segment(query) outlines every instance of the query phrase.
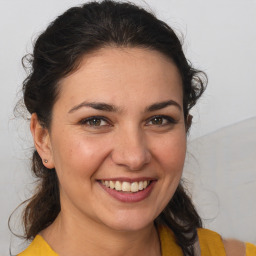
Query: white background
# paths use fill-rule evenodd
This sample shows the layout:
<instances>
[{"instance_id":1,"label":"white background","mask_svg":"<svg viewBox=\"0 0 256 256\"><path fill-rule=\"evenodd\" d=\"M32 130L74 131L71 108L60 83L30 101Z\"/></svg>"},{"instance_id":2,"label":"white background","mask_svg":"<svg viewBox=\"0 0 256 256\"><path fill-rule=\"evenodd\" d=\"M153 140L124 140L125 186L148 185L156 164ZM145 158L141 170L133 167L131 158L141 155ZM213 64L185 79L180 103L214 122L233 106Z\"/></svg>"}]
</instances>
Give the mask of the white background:
<instances>
[{"instance_id":1,"label":"white background","mask_svg":"<svg viewBox=\"0 0 256 256\"><path fill-rule=\"evenodd\" d=\"M149 8L170 25L180 34L184 34L184 51L195 67L203 70L209 75L209 83L207 91L193 112L194 118L194 125L191 131L189 152L195 154L198 166L193 165L192 157L188 157L188 170L186 176L194 181L194 185L190 185L191 190L200 211L204 217L206 226L216 230L225 236L231 236L256 243L256 204L253 199L256 194L256 165L253 161L256 157L255 129L256 103L256 0L214 0L151 0L149 1L133 1ZM51 21L69 7L85 2L76 0L0 0L0 109L0 164L1 168L0 179L0 255L9 255L10 233L7 226L8 217L12 211L29 193L31 180L29 172L29 158L32 145L28 132L28 126L19 119L13 119L13 108L19 97L22 81L26 77L21 65L21 57L31 51L32 42L46 26ZM229 163L233 163L232 171L237 167L234 163L241 155L239 170L244 172L226 172L229 168ZM232 180L232 189L225 187ZM253 186L243 189L248 182ZM204 184L200 189L198 180ZM231 127L235 127L235 132L230 132ZM228 146L223 145L225 138ZM217 137L220 142L216 146ZM245 126L238 125L245 122ZM233 148L237 149L234 154ZM249 155L250 159L245 158Z\"/></svg>"}]
</instances>

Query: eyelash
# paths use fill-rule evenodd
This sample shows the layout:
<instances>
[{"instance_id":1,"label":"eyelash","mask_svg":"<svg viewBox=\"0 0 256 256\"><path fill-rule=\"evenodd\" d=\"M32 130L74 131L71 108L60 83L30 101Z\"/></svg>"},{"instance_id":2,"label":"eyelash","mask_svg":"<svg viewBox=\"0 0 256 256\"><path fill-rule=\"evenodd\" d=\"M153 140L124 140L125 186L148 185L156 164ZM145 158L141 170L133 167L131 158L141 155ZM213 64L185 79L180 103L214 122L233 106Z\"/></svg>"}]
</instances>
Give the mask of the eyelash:
<instances>
[{"instance_id":1,"label":"eyelash","mask_svg":"<svg viewBox=\"0 0 256 256\"><path fill-rule=\"evenodd\" d=\"M102 116L94 116L87 118L83 119L79 122L81 125L85 125L86 126L98 128L104 126L111 126L111 122L109 120ZM91 121L95 121L93 120L97 121L101 121L99 122L103 121L107 123L107 125L93 125L88 123Z\"/></svg>"},{"instance_id":2,"label":"eyelash","mask_svg":"<svg viewBox=\"0 0 256 256\"><path fill-rule=\"evenodd\" d=\"M102 116L93 116L88 118L82 119L79 123L82 125L97 128L103 127L110 126L112 125L110 121L104 117ZM169 116L163 115L155 115L146 120L146 126L159 126L159 127L177 123L177 121L173 118ZM149 124L150 122L155 121L157 120L155 119L162 119L162 122L166 121L164 124ZM100 122L100 124L98 125L88 124L92 121ZM108 124L101 125L102 120Z\"/></svg>"},{"instance_id":3,"label":"eyelash","mask_svg":"<svg viewBox=\"0 0 256 256\"><path fill-rule=\"evenodd\" d=\"M173 118L169 116L163 115L157 115L155 116L154 116L148 119L147 124L148 125L164 126L166 125L175 124L178 122ZM157 119L161 119L163 120L161 121L166 120L166 123L162 124L148 124L148 123L153 121L155 118L155 120Z\"/></svg>"}]
</instances>

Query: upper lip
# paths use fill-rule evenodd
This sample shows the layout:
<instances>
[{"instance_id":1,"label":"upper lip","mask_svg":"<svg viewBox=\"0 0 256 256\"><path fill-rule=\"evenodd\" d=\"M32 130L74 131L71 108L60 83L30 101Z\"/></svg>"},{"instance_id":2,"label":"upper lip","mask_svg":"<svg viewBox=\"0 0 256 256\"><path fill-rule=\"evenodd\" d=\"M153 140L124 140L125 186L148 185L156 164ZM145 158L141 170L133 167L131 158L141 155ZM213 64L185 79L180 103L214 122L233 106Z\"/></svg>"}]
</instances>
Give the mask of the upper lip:
<instances>
[{"instance_id":1,"label":"upper lip","mask_svg":"<svg viewBox=\"0 0 256 256\"><path fill-rule=\"evenodd\" d=\"M126 182L124 181L132 183L133 182L146 181L150 181L157 180L156 178L150 177L140 177L136 178L120 177L117 177L113 178L106 178L98 179L100 182L100 180L109 181L117 181Z\"/></svg>"}]
</instances>

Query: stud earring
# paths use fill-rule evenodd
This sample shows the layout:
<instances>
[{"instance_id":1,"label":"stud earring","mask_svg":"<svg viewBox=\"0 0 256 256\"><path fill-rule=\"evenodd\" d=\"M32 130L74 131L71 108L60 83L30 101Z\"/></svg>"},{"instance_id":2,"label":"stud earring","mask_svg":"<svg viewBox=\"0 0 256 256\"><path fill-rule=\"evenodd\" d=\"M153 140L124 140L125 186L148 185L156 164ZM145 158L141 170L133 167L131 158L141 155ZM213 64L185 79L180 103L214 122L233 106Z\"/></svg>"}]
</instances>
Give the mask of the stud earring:
<instances>
[{"instance_id":1,"label":"stud earring","mask_svg":"<svg viewBox=\"0 0 256 256\"><path fill-rule=\"evenodd\" d=\"M44 163L48 163L48 160L46 159L43 160Z\"/></svg>"}]
</instances>

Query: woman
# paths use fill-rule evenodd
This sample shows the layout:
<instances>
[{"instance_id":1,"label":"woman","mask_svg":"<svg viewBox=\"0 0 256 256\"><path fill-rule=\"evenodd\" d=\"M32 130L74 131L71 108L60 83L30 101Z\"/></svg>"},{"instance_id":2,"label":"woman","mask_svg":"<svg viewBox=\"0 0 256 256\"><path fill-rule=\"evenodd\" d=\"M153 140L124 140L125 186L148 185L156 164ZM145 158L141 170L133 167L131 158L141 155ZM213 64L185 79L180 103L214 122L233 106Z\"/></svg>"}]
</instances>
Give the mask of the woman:
<instances>
[{"instance_id":1,"label":"woman","mask_svg":"<svg viewBox=\"0 0 256 256\"><path fill-rule=\"evenodd\" d=\"M203 229L200 218L182 187L181 177L186 151L186 135L190 127L191 119L189 112L203 92L205 87L199 71L193 69L184 56L180 42L171 28L148 12L131 4L105 1L99 3L93 2L71 9L56 19L36 41L33 55L29 60L32 66L31 72L23 85L25 106L31 115L31 130L35 145L32 169L40 181L36 193L30 200L24 211L25 238L32 241L31 245L19 256L38 255L148 255L156 256L165 255L233 255L252 255L255 248L251 245L238 242L222 241L219 235L211 231Z\"/></svg>"}]
</instances>

